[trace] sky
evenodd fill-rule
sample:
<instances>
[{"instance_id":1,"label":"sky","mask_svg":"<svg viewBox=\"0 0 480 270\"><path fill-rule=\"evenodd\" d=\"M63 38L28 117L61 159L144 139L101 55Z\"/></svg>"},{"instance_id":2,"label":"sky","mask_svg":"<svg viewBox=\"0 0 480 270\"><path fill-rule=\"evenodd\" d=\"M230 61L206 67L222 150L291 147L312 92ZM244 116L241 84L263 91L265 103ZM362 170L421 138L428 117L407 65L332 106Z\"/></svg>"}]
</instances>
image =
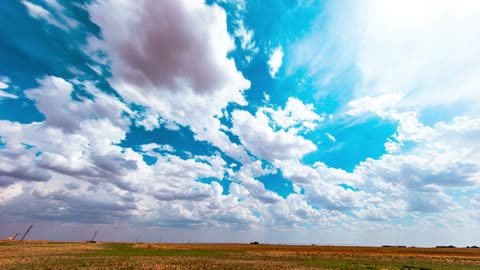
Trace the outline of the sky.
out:
<instances>
[{"instance_id":1,"label":"sky","mask_svg":"<svg viewBox=\"0 0 480 270\"><path fill-rule=\"evenodd\" d=\"M135 241L139 234L145 242L241 242L367 245L480 245L480 27L480 2L473 0L402 1L238 0L13 0L0 3L0 225L0 238L5 238L34 225L29 239L88 240L97 229L99 241Z\"/></svg>"}]
</instances>

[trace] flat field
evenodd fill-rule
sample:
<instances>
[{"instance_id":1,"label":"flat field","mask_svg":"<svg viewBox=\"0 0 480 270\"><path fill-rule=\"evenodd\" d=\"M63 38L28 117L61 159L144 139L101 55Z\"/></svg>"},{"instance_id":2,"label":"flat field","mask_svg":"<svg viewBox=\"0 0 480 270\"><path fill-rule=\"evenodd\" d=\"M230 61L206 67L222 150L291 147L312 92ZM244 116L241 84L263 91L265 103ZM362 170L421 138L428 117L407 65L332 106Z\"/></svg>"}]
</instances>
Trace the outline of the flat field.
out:
<instances>
[{"instance_id":1,"label":"flat field","mask_svg":"<svg viewBox=\"0 0 480 270\"><path fill-rule=\"evenodd\" d=\"M32 241L17 242L0 241L0 269L179 269L265 269L400 269L404 270L413 269L480 269L480 249L448 248L401 248L322 246L261 245L229 244L144 244L122 243L95 243Z\"/></svg>"}]
</instances>

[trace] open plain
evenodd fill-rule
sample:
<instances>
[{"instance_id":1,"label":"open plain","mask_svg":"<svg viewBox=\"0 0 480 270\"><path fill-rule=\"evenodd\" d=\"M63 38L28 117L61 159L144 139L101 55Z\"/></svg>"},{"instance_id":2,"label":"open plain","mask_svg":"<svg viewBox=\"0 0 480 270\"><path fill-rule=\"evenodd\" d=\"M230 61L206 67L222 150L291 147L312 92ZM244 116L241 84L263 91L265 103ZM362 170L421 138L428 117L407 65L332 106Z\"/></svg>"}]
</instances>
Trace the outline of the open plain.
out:
<instances>
[{"instance_id":1,"label":"open plain","mask_svg":"<svg viewBox=\"0 0 480 270\"><path fill-rule=\"evenodd\" d=\"M413 269L480 269L480 249L454 248L412 248L378 247L324 246L226 244L171 244L95 243L38 241L1 241L0 246L0 269L176 269L180 270L187 269L307 269L400 269L404 270Z\"/></svg>"}]
</instances>

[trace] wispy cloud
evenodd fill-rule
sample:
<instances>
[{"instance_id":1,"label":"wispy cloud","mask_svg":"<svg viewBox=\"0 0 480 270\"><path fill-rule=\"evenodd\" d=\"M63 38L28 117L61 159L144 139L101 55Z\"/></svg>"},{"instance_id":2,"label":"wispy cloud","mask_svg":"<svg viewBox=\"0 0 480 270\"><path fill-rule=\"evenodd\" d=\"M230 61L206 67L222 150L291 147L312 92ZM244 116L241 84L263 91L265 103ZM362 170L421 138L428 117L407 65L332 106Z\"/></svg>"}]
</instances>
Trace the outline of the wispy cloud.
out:
<instances>
[{"instance_id":1,"label":"wispy cloud","mask_svg":"<svg viewBox=\"0 0 480 270\"><path fill-rule=\"evenodd\" d=\"M282 65L284 54L282 47L278 47L274 49L273 49L270 55L270 57L267 63L268 63L270 75L274 78Z\"/></svg>"}]
</instances>

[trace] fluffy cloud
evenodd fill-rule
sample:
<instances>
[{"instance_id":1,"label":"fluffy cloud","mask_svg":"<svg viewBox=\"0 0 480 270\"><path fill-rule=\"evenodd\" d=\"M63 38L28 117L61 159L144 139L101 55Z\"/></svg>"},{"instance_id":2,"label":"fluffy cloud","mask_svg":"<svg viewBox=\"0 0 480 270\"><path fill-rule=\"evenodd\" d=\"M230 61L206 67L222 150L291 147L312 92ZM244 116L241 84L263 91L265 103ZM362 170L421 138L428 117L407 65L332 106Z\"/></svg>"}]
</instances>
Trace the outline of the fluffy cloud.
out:
<instances>
[{"instance_id":1,"label":"fluffy cloud","mask_svg":"<svg viewBox=\"0 0 480 270\"><path fill-rule=\"evenodd\" d=\"M91 182L103 182L107 179L113 183L126 189L134 188L123 178L129 170L136 170L139 157L113 144L119 143L125 137L128 120L122 115L130 111L125 105L115 98L99 91L89 83L85 82L86 89L93 98L88 98L78 101L72 99L73 84L57 77L47 77L39 81L40 87L26 91L26 95L36 101L37 108L44 114L46 120L40 123L20 124L2 120L2 131L1 135L6 145L2 157L6 169L4 173L9 177L21 178L19 180L48 180L50 171L66 175L75 176ZM28 170L19 165L18 161L23 159L32 166ZM34 173L38 176L28 176Z\"/></svg>"},{"instance_id":2,"label":"fluffy cloud","mask_svg":"<svg viewBox=\"0 0 480 270\"><path fill-rule=\"evenodd\" d=\"M269 118L263 112L258 111L255 116L245 111L235 110L232 114L232 119L233 125L232 132L239 136L241 142L252 154L272 162L276 160L291 159L298 159L302 157L307 153L311 152L317 149L313 143L296 134L294 130L288 131L281 130L276 132L269 126Z\"/></svg>"},{"instance_id":3,"label":"fluffy cloud","mask_svg":"<svg viewBox=\"0 0 480 270\"><path fill-rule=\"evenodd\" d=\"M127 118L121 116L122 112L131 113L130 109L124 104L112 96L106 94L97 89L89 82L85 82L84 86L89 93L93 95L95 99L83 98L79 101L74 100L70 97L73 90L73 85L61 78L51 76L38 80L40 87L34 89L26 90L26 96L35 101L37 107L45 116L47 125L51 127L59 128L66 132L72 133L81 129L82 121L91 118L103 118L108 119L111 123L124 129L128 123ZM51 106L52 102L59 106Z\"/></svg>"},{"instance_id":4,"label":"fluffy cloud","mask_svg":"<svg viewBox=\"0 0 480 270\"><path fill-rule=\"evenodd\" d=\"M270 203L276 203L281 201L281 197L276 193L266 189L263 183L253 177L259 176L265 173L269 173L269 171L265 169L261 168L261 164L259 160L250 165L244 166L239 172L235 174L234 179L241 183L247 192L244 193L243 196L251 195L258 200L263 203L269 204Z\"/></svg>"},{"instance_id":5,"label":"fluffy cloud","mask_svg":"<svg viewBox=\"0 0 480 270\"><path fill-rule=\"evenodd\" d=\"M50 173L46 170L37 167L37 160L35 156L35 149L26 149L26 146L18 142L12 143L7 136L5 136L5 132L2 132L1 136L6 138L5 139L6 146L0 149L0 186L8 186L19 181L48 181L51 177ZM11 125L8 122L0 121L0 127L4 130L9 129L10 131L22 129L19 123Z\"/></svg>"},{"instance_id":6,"label":"fluffy cloud","mask_svg":"<svg viewBox=\"0 0 480 270\"><path fill-rule=\"evenodd\" d=\"M352 209L361 205L360 200L367 195L363 192L358 192L351 189L346 189L340 186L340 184L358 185L362 181L358 176L350 174L342 170L338 169L328 168L322 163L318 162L312 167L304 165L297 161L287 161L279 161L275 163L281 170L284 176L292 180L296 187L299 188L298 193L304 193L305 199L311 204L323 209L336 210Z\"/></svg>"},{"instance_id":7,"label":"fluffy cloud","mask_svg":"<svg viewBox=\"0 0 480 270\"><path fill-rule=\"evenodd\" d=\"M175 150L170 145L147 144L140 147L142 152L158 158L151 167L144 163L140 154L116 145L123 138L128 129L122 118L127 111L124 104L112 97L105 103L104 93L96 92L95 87L86 87L92 97L77 101L72 99L73 84L60 78L48 77L39 81L40 85L36 88L26 91L27 96L35 100L38 108L46 117L45 122L26 124L14 123L7 121L0 121L2 141L6 144L0 151L0 162L2 163L0 193L5 195L0 202L6 216L13 217L21 213L25 222L32 220L50 220L108 224L124 222L171 226L217 226L246 227L266 225L280 227L290 224L325 224L330 220L338 220L339 213L313 209L302 196L290 196L286 199L267 189L256 177L276 172L275 168L263 165L259 160L244 166L236 173L227 167L226 161L218 155L210 156L195 156L185 159L174 155ZM220 181L230 181L230 192L225 196ZM72 125L65 125L66 116L76 120ZM292 114L295 121L286 120L285 123L300 123L301 119ZM305 117L315 122L317 117ZM87 86L87 82L75 82Z\"/></svg>"},{"instance_id":8,"label":"fluffy cloud","mask_svg":"<svg viewBox=\"0 0 480 270\"><path fill-rule=\"evenodd\" d=\"M373 193L378 192L389 195L388 199L383 196L386 201L399 199L404 201L409 211L418 212L441 212L458 206L452 197L448 196L448 190L479 187L478 177L480 169L480 156L476 153L479 151L477 138L480 127L479 120L466 117L459 117L448 123L440 122L429 128L426 136L411 136L402 131L401 124L395 136L407 141L415 141L414 146L409 149L401 149L395 154L386 154L377 160L368 159L355 168L354 174L366 180L359 188L364 188Z\"/></svg>"},{"instance_id":9,"label":"fluffy cloud","mask_svg":"<svg viewBox=\"0 0 480 270\"><path fill-rule=\"evenodd\" d=\"M15 194L10 199L0 203L4 212L5 217L13 218L20 222L58 221L67 222L103 224L120 223L126 221L136 208L135 203L127 196L123 196L116 190L107 188L104 186L96 186L94 187L83 184L78 184L76 189L67 189L63 186L68 182L78 183L75 178L63 177L56 174L49 182L32 185L33 184L25 184L21 186L17 184L11 187L10 190L19 187L23 190Z\"/></svg>"},{"instance_id":10,"label":"fluffy cloud","mask_svg":"<svg viewBox=\"0 0 480 270\"><path fill-rule=\"evenodd\" d=\"M259 108L255 115L246 111L236 110L231 113L231 119L233 126L231 130L234 134L238 136L242 144L254 155L272 162L276 160L295 159L299 159L306 154L316 150L316 146L310 141L298 134L313 130L316 126L323 118L314 112L313 104L305 104L301 101L295 98L289 98L284 108L277 108L263 107Z\"/></svg>"},{"instance_id":11,"label":"fluffy cloud","mask_svg":"<svg viewBox=\"0 0 480 270\"><path fill-rule=\"evenodd\" d=\"M470 111L479 112L476 108L465 108L464 116L431 124L422 123L424 107L463 101L478 96L472 74L478 71L475 61L466 60L479 58L476 41L458 32L467 23L476 21L478 10L464 3L466 9L448 9L449 3L440 1L432 10L409 1L393 4L399 11L390 10L389 5L373 1L366 2L365 6L354 4L355 9L342 9L366 31L345 31L344 22L333 21L335 35L341 32L345 39L339 37L320 43L315 37L291 52L292 47L278 47L272 51L268 63L272 77L277 77L285 57L307 55L313 76L329 62L326 57L336 45L359 44L346 49L324 82L334 80L338 70L347 66L345 59L354 59L353 65L360 71L362 83L355 85L353 97L343 114L326 123L313 104L308 104L297 98L289 98L284 107L248 104L243 94L250 85L227 55L235 49L233 40L227 31L226 12L217 5L206 5L204 1L144 0L133 3L129 1L97 0L87 6L92 19L100 28L102 41L91 37L87 52L106 51L107 58L92 57L104 71L113 71L109 81L119 95L113 96L100 91L93 82L47 76L38 80L38 86L24 91L20 97L31 99L45 119L40 122L22 123L0 120L0 206L5 217L19 222L52 221L106 224L128 224L153 226L267 229L284 228L298 232L305 228L336 230L389 229L403 227L392 223L405 218L419 226L441 224L441 217L450 217L455 225L477 220L480 199L464 192L479 187L480 155L480 120ZM373 115L398 126L395 134L385 142L387 153L376 159L369 158L358 164L352 172L330 167L320 161L307 165L301 159L318 148L305 136L326 137L341 144L342 136L334 137L323 128L337 120L357 122ZM125 147L124 140L132 123L149 131L162 127L172 130L187 127L194 131L195 139L207 141L222 150L208 156L182 153L170 145L153 143ZM67 21L63 14L68 11L55 0L45 0L41 6L22 0L30 16L55 24ZM234 34L247 57L257 51L252 30L240 20L233 22ZM285 195L281 189L271 190L260 179L271 174L280 175L291 182L294 193ZM10 90L17 90L9 80L0 76L0 97L14 97ZM455 39L445 43L437 30L441 25ZM446 23L438 13L455 12ZM224 0L243 9L247 2ZM381 16L371 16L375 5L382 11ZM420 13L433 15L413 23ZM445 94L452 88L458 89L454 96ZM225 109L230 103L235 103L233 111ZM471 42L471 49L458 45ZM313 44L320 49L309 52ZM147 155L154 161L146 163ZM286 62L296 64L290 57Z\"/></svg>"},{"instance_id":12,"label":"fluffy cloud","mask_svg":"<svg viewBox=\"0 0 480 270\"><path fill-rule=\"evenodd\" d=\"M233 59L228 58L227 54L234 49L234 43L227 31L225 11L216 5L208 6L202 1L176 1L170 0L161 2L146 0L134 3L127 1L110 1L102 0L92 4L89 9L94 22L100 25L104 39L103 44L111 58L113 71L112 85L127 100L149 107L165 119L176 122L185 126L190 126L197 139L209 141L236 159L249 159L242 147L231 143L228 137L220 131L221 125L216 116L222 115L222 109L230 102L246 105L242 92L251 85L236 68Z\"/></svg>"},{"instance_id":13,"label":"fluffy cloud","mask_svg":"<svg viewBox=\"0 0 480 270\"><path fill-rule=\"evenodd\" d=\"M283 129L291 129L296 131L294 132L305 131L310 131L314 130L318 123L324 120L324 117L317 114L314 110L313 104L305 104L300 100L296 98L290 97L287 102L284 109L280 108L275 109L269 108L261 108L261 111L268 115L270 115L274 123L275 127L279 127Z\"/></svg>"}]
</instances>

